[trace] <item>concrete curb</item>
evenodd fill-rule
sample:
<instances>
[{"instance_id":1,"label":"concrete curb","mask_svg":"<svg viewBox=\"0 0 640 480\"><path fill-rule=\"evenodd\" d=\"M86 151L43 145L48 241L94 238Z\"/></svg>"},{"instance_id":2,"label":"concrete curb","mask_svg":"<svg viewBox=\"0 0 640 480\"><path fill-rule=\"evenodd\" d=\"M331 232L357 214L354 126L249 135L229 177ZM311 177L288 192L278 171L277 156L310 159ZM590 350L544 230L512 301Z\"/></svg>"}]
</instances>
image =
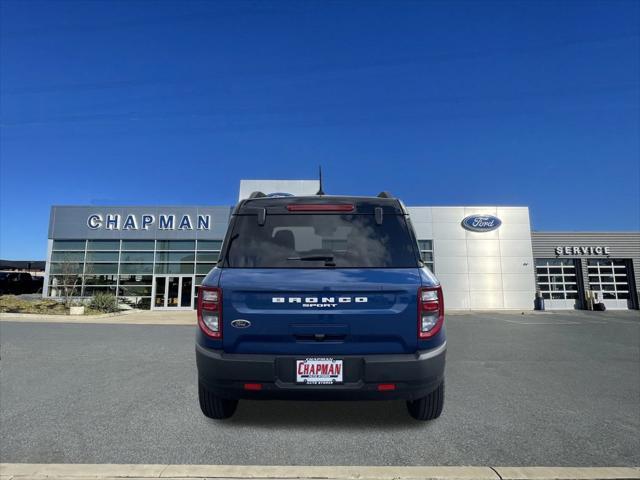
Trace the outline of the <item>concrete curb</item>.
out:
<instances>
[{"instance_id":1,"label":"concrete curb","mask_svg":"<svg viewBox=\"0 0 640 480\"><path fill-rule=\"evenodd\" d=\"M80 479L94 479L106 480L123 478L132 479L185 479L194 478L235 479L284 479L397 480L576 480L640 480L640 468L634 467L479 467L475 466L409 467L382 466L378 467L356 466L251 466L229 465L193 465L93 464L18 464L2 463L0 467L0 476L3 480Z\"/></svg>"},{"instance_id":2,"label":"concrete curb","mask_svg":"<svg viewBox=\"0 0 640 480\"><path fill-rule=\"evenodd\" d=\"M0 319L4 320L5 318L20 319L26 321L32 320L33 321L47 321L63 319L66 320L77 320L100 319L109 318L132 314L134 310L126 310L117 312L91 315L80 315L58 314L45 314L23 313L0 312Z\"/></svg>"},{"instance_id":3,"label":"concrete curb","mask_svg":"<svg viewBox=\"0 0 640 480\"><path fill-rule=\"evenodd\" d=\"M121 312L108 314L74 316L70 315L48 315L34 314L0 313L0 322L35 323L54 323L77 324L96 324L115 325L119 324L136 325L196 325L196 316L195 311L186 313L184 312L163 312L159 313L155 312L129 310Z\"/></svg>"}]
</instances>

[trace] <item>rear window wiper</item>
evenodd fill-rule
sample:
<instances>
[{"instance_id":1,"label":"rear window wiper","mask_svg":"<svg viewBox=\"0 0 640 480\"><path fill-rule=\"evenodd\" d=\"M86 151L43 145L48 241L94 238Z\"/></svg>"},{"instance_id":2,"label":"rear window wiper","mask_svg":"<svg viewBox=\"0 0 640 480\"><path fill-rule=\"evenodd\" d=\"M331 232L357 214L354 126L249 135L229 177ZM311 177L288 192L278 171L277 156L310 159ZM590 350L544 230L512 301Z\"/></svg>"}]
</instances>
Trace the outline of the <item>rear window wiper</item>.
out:
<instances>
[{"instance_id":1,"label":"rear window wiper","mask_svg":"<svg viewBox=\"0 0 640 480\"><path fill-rule=\"evenodd\" d=\"M309 261L324 261L324 267L335 267L334 258L332 255L309 255L311 256L290 257L286 260Z\"/></svg>"},{"instance_id":2,"label":"rear window wiper","mask_svg":"<svg viewBox=\"0 0 640 480\"><path fill-rule=\"evenodd\" d=\"M312 255L310 256L288 257L287 260L309 261L319 261L332 262L334 258L333 256L327 255Z\"/></svg>"}]
</instances>

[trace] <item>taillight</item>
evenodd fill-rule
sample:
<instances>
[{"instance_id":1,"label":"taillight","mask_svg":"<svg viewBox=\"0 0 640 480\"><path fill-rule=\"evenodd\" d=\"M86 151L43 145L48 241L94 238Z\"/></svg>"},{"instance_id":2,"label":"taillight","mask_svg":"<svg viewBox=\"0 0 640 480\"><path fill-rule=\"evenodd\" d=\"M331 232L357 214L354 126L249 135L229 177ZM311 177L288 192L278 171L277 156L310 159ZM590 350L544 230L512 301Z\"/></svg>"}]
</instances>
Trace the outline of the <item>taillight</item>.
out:
<instances>
[{"instance_id":1,"label":"taillight","mask_svg":"<svg viewBox=\"0 0 640 480\"><path fill-rule=\"evenodd\" d=\"M444 320L444 305L442 291L441 287L423 287L418 289L418 335L419 339L427 339L436 335L442 327Z\"/></svg>"},{"instance_id":2,"label":"taillight","mask_svg":"<svg viewBox=\"0 0 640 480\"><path fill-rule=\"evenodd\" d=\"M214 287L200 286L198 296L198 306L197 313L199 326L203 333L211 338L218 339L222 339L222 290Z\"/></svg>"},{"instance_id":3,"label":"taillight","mask_svg":"<svg viewBox=\"0 0 640 480\"><path fill-rule=\"evenodd\" d=\"M354 205L350 204L289 204L287 207L288 211L306 211L319 212L323 211L344 212L350 212L354 210Z\"/></svg>"}]
</instances>

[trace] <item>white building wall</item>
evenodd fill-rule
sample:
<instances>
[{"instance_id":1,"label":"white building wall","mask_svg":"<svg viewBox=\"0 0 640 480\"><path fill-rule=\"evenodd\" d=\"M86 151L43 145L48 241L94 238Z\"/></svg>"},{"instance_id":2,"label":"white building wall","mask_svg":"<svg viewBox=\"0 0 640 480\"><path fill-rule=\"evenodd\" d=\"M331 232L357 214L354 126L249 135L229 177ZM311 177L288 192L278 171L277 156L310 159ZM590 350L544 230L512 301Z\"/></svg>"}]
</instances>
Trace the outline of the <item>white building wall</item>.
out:
<instances>
[{"instance_id":1,"label":"white building wall","mask_svg":"<svg viewBox=\"0 0 640 480\"><path fill-rule=\"evenodd\" d=\"M535 293L534 265L532 251L529 212L527 207L408 207L418 240L433 239L433 244L436 275L442 283L446 308L479 310L486 309L511 309L532 310ZM497 217L503 222L498 229L488 232L472 232L463 228L461 222L468 215L489 214Z\"/></svg>"}]
</instances>

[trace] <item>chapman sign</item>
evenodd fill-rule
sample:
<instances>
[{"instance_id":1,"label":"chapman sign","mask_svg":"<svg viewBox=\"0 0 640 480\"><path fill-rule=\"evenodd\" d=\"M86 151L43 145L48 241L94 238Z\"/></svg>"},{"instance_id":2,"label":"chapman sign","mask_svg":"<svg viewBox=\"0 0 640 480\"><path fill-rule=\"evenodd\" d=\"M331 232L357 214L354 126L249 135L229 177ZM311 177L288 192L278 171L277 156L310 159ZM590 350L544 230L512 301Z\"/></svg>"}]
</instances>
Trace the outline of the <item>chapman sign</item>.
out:
<instances>
[{"instance_id":1,"label":"chapman sign","mask_svg":"<svg viewBox=\"0 0 640 480\"><path fill-rule=\"evenodd\" d=\"M591 256L610 255L610 246L556 246L555 251L556 255L560 256L565 255L574 255Z\"/></svg>"},{"instance_id":2,"label":"chapman sign","mask_svg":"<svg viewBox=\"0 0 640 480\"><path fill-rule=\"evenodd\" d=\"M125 215L115 214L90 214L87 219L87 226L93 230L103 229L110 230L149 230L150 227L156 226L160 230L210 230L212 225L211 222L211 215L202 215L192 216L188 214L181 215L167 214L161 214L157 216L152 214L144 214L140 215L130 214Z\"/></svg>"}]
</instances>

